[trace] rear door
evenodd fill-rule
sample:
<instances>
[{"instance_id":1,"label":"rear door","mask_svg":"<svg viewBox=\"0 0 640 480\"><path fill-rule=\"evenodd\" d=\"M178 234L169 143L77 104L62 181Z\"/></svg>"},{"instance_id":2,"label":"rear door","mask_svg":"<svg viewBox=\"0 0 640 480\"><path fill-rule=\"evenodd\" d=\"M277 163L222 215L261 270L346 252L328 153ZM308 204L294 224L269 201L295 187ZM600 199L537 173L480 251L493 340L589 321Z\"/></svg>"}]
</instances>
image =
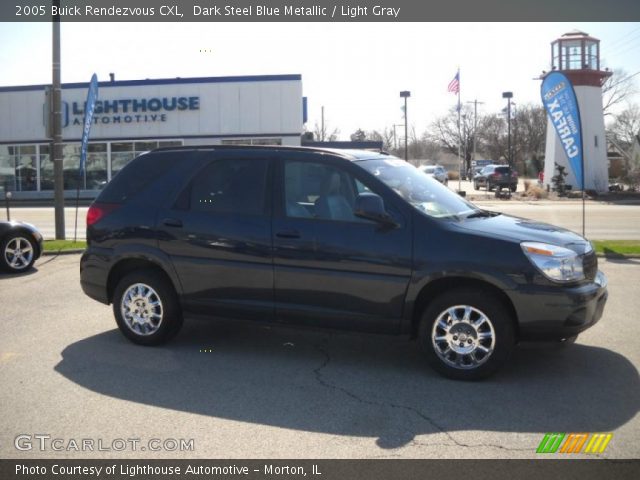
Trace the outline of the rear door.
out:
<instances>
[{"instance_id":1,"label":"rear door","mask_svg":"<svg viewBox=\"0 0 640 480\"><path fill-rule=\"evenodd\" d=\"M208 155L200 169L196 171L177 197L173 205L158 212L159 247L169 255L176 270L184 292L183 302L186 309L196 313L266 320L273 319L273 280L271 222L271 190L268 186L271 178L272 161L261 151L222 150Z\"/></svg>"},{"instance_id":2,"label":"rear door","mask_svg":"<svg viewBox=\"0 0 640 480\"><path fill-rule=\"evenodd\" d=\"M357 218L353 214L354 199L360 192L371 191L363 171L346 160L336 159L328 155L289 152L283 155L276 170L276 188L273 237L274 253L276 315L279 321L360 330L391 332L399 331L406 290L411 275L412 245L410 217L394 206L391 200L384 198L389 212L399 224L398 228L384 228L375 222Z\"/></svg>"}]
</instances>

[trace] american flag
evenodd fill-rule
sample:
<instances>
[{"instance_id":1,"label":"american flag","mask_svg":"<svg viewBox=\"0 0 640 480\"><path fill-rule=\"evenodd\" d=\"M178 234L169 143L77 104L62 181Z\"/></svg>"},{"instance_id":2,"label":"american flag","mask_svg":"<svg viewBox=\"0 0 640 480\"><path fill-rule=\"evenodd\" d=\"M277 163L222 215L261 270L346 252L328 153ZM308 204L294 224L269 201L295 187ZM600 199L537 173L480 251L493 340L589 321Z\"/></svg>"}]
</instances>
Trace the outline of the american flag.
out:
<instances>
[{"instance_id":1,"label":"american flag","mask_svg":"<svg viewBox=\"0 0 640 480\"><path fill-rule=\"evenodd\" d=\"M455 93L453 94L458 94L460 90L460 84L459 71L458 71L455 76L449 84L448 87L448 92Z\"/></svg>"}]
</instances>

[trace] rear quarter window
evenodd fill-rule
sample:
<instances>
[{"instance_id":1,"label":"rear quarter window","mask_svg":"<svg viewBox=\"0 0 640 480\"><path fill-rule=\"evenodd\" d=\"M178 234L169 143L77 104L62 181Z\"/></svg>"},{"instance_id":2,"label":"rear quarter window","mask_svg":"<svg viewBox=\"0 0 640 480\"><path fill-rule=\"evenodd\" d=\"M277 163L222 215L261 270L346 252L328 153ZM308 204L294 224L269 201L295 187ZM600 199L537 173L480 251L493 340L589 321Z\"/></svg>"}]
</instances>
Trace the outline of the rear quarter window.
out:
<instances>
[{"instance_id":1,"label":"rear quarter window","mask_svg":"<svg viewBox=\"0 0 640 480\"><path fill-rule=\"evenodd\" d=\"M168 172L180 162L179 154L175 152L161 152L144 154L134 159L115 175L99 196L97 201L107 203L124 203L139 195L145 191L157 180Z\"/></svg>"}]
</instances>

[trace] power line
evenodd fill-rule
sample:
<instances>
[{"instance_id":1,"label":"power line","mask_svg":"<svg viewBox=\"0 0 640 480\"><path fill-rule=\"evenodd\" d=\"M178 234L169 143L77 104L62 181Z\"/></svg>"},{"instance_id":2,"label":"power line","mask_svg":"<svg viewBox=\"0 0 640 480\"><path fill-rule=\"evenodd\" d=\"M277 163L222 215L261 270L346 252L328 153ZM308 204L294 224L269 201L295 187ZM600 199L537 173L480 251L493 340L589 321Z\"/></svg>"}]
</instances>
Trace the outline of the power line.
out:
<instances>
[{"instance_id":1,"label":"power line","mask_svg":"<svg viewBox=\"0 0 640 480\"><path fill-rule=\"evenodd\" d=\"M619 46L620 42L624 43L624 42L629 36L633 36L637 33L640 32L640 27L638 27L622 34L621 36L608 43L608 45L612 47L615 46Z\"/></svg>"}]
</instances>

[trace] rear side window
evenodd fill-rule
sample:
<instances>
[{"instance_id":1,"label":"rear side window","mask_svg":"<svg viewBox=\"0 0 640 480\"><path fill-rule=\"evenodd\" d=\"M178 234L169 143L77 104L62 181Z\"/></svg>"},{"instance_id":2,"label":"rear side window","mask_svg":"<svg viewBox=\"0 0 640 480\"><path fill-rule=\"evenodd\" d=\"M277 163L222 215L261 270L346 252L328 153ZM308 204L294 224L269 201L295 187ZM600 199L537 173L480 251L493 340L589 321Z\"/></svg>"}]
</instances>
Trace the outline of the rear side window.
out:
<instances>
[{"instance_id":1,"label":"rear side window","mask_svg":"<svg viewBox=\"0 0 640 480\"><path fill-rule=\"evenodd\" d=\"M185 208L195 212L225 213L251 215L259 215L265 213L267 173L268 161L257 159L223 159L213 161L197 174L185 192L181 195L179 208Z\"/></svg>"},{"instance_id":2,"label":"rear side window","mask_svg":"<svg viewBox=\"0 0 640 480\"><path fill-rule=\"evenodd\" d=\"M151 184L165 174L175 165L181 160L176 157L175 151L158 153L144 154L133 160L115 175L99 196L99 201L106 203L124 203L148 189Z\"/></svg>"}]
</instances>

